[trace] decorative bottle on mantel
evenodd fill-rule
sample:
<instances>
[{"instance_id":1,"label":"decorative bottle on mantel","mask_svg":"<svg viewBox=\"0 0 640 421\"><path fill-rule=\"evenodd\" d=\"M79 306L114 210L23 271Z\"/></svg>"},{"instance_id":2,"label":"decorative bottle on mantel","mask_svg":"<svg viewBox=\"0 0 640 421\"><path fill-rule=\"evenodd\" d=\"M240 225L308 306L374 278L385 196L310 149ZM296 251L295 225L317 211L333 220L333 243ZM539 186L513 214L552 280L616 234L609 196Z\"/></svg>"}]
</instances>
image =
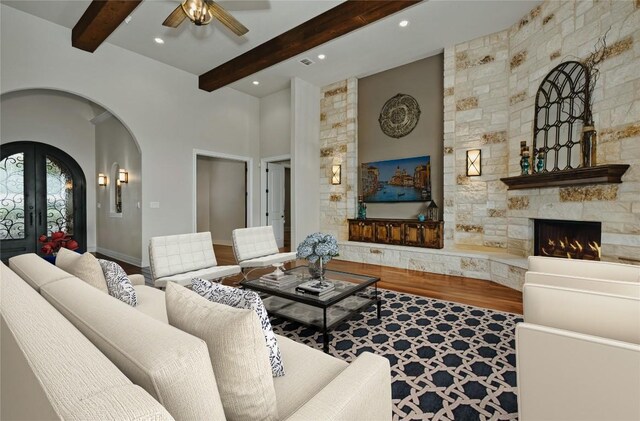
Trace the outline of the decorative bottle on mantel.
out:
<instances>
[{"instance_id":1,"label":"decorative bottle on mantel","mask_svg":"<svg viewBox=\"0 0 640 421\"><path fill-rule=\"evenodd\" d=\"M541 173L544 171L545 167L545 154L541 149L538 151L537 158L536 169L536 173Z\"/></svg>"},{"instance_id":2,"label":"decorative bottle on mantel","mask_svg":"<svg viewBox=\"0 0 640 421\"><path fill-rule=\"evenodd\" d=\"M521 154L522 156L520 162L521 171L521 175L529 175L530 165L529 147L524 147Z\"/></svg>"},{"instance_id":3,"label":"decorative bottle on mantel","mask_svg":"<svg viewBox=\"0 0 640 421\"><path fill-rule=\"evenodd\" d=\"M592 123L584 126L582 130L581 147L581 167L585 168L589 167L596 166L596 155L597 137L597 133Z\"/></svg>"}]
</instances>

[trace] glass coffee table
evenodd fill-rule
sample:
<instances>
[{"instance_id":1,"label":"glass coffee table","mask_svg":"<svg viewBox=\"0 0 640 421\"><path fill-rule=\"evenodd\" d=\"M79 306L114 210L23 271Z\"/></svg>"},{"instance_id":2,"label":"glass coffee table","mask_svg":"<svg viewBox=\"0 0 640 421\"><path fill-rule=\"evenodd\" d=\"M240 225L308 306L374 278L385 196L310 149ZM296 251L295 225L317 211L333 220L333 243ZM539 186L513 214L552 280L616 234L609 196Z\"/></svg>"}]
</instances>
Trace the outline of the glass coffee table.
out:
<instances>
[{"instance_id":1,"label":"glass coffee table","mask_svg":"<svg viewBox=\"0 0 640 421\"><path fill-rule=\"evenodd\" d=\"M284 272L288 275L294 275L299 278L293 283L283 287L272 286L259 279L245 280L240 283L243 287L260 293L266 308L270 316L276 316L320 329L323 335L323 351L328 353L329 345L329 331L342 322L350 318L374 304L377 306L377 318L381 318L381 299L378 293L377 284L380 279L373 277L332 270L327 270L324 277L325 281L333 283L336 289L321 296L296 292L296 288L299 284L311 280L307 266L299 266Z\"/></svg>"}]
</instances>

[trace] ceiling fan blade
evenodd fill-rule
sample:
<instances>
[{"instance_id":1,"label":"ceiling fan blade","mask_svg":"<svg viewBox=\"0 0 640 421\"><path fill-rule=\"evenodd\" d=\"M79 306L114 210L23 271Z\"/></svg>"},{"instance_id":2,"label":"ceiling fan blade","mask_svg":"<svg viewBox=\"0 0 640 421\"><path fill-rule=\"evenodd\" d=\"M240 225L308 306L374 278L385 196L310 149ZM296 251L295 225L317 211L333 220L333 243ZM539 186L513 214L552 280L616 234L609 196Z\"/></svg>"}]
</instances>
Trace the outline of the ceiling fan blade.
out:
<instances>
[{"instance_id":1,"label":"ceiling fan blade","mask_svg":"<svg viewBox=\"0 0 640 421\"><path fill-rule=\"evenodd\" d=\"M183 10L181 5L178 6L165 20L162 24L164 26L175 28L179 26L184 20L187 16Z\"/></svg>"},{"instance_id":2,"label":"ceiling fan blade","mask_svg":"<svg viewBox=\"0 0 640 421\"><path fill-rule=\"evenodd\" d=\"M243 25L223 8L212 0L206 0L207 4L212 15L233 32L237 35L241 36L247 33L248 29Z\"/></svg>"}]
</instances>

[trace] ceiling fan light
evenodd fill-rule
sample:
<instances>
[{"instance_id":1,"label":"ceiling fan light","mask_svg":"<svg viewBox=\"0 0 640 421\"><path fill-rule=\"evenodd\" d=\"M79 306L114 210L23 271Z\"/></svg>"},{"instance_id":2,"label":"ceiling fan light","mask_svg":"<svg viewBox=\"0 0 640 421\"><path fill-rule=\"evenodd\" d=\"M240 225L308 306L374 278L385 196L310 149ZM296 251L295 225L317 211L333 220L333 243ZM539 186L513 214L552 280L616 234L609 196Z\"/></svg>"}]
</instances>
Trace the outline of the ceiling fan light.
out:
<instances>
[{"instance_id":1,"label":"ceiling fan light","mask_svg":"<svg viewBox=\"0 0 640 421\"><path fill-rule=\"evenodd\" d=\"M183 10L189 19L193 22L198 26L205 25L209 24L212 20L213 16L206 1L204 0L185 0L181 5Z\"/></svg>"}]
</instances>

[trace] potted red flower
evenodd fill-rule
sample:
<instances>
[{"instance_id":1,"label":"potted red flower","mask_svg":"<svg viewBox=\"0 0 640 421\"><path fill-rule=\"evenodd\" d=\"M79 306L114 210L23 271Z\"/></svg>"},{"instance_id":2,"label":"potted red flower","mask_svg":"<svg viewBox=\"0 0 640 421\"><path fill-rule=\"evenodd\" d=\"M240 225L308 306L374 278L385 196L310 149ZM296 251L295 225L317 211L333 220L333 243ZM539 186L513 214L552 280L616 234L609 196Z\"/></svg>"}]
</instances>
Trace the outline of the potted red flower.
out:
<instances>
[{"instance_id":1,"label":"potted red flower","mask_svg":"<svg viewBox=\"0 0 640 421\"><path fill-rule=\"evenodd\" d=\"M59 231L57 232L53 232L50 237L44 234L39 237L39 242L43 244L41 251L44 255L51 256L55 256L60 249L61 248L65 248L73 251L79 248L78 242L74 240L71 236L63 231Z\"/></svg>"}]
</instances>

